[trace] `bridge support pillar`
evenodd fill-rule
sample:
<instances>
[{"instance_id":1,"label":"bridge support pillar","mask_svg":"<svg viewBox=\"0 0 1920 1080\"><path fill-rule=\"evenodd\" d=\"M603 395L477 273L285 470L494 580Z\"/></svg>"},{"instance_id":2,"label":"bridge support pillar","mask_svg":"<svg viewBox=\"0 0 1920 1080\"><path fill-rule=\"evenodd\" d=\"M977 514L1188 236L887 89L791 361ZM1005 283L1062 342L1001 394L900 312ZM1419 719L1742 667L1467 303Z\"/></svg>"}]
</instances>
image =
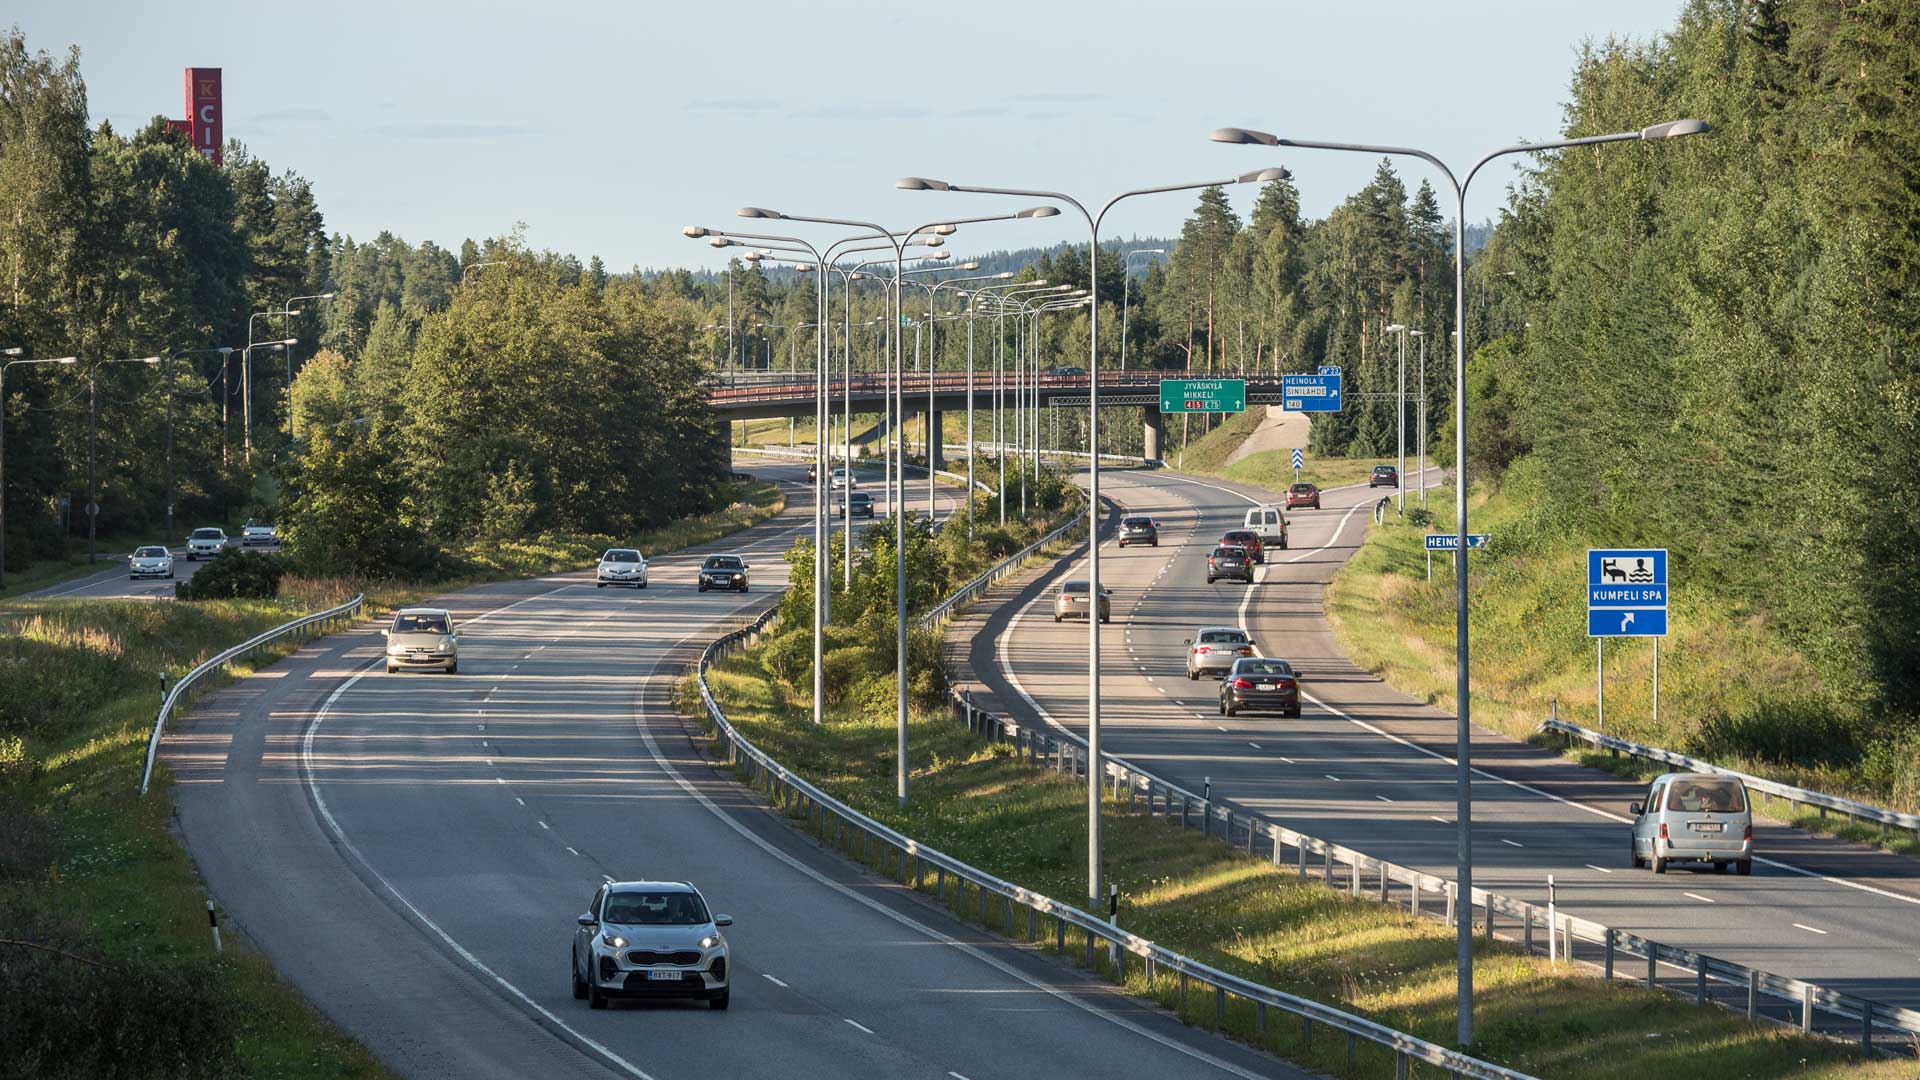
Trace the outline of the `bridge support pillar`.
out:
<instances>
[{"instance_id":1,"label":"bridge support pillar","mask_svg":"<svg viewBox=\"0 0 1920 1080\"><path fill-rule=\"evenodd\" d=\"M1144 408L1143 450L1142 454L1145 458L1158 461L1162 459L1162 446L1165 435L1165 423L1163 414L1156 408Z\"/></svg>"},{"instance_id":2,"label":"bridge support pillar","mask_svg":"<svg viewBox=\"0 0 1920 1080\"><path fill-rule=\"evenodd\" d=\"M930 414L930 420L927 426L927 437L930 468L936 470L943 469L945 462L943 450L943 412L935 411Z\"/></svg>"}]
</instances>

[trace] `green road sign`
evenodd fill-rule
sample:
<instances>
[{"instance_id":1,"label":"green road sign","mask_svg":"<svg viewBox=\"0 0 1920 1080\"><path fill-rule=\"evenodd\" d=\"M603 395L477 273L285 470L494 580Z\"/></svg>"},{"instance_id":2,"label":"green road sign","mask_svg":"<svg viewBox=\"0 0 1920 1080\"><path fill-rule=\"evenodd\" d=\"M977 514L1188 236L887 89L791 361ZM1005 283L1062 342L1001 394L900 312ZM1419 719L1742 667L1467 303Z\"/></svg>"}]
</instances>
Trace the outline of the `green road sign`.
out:
<instances>
[{"instance_id":1,"label":"green road sign","mask_svg":"<svg viewBox=\"0 0 1920 1080\"><path fill-rule=\"evenodd\" d=\"M1246 382L1240 379L1210 380L1182 379L1163 379L1160 384L1160 408L1163 413L1195 413L1240 412L1246 409Z\"/></svg>"}]
</instances>

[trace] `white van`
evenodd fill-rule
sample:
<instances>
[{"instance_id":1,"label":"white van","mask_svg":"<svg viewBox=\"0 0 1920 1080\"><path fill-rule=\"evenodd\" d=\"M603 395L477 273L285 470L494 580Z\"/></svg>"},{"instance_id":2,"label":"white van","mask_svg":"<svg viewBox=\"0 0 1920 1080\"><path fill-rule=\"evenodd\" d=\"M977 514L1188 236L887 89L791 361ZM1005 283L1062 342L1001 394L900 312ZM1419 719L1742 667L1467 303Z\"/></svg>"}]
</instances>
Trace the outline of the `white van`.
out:
<instances>
[{"instance_id":1,"label":"white van","mask_svg":"<svg viewBox=\"0 0 1920 1080\"><path fill-rule=\"evenodd\" d=\"M1275 549L1284 550L1288 548L1287 522L1279 508L1271 505L1264 505L1246 511L1242 527L1259 534L1264 549Z\"/></svg>"},{"instance_id":2,"label":"white van","mask_svg":"<svg viewBox=\"0 0 1920 1080\"><path fill-rule=\"evenodd\" d=\"M1751 811L1744 786L1735 778L1710 774L1668 773L1655 778L1644 801L1630 804L1633 815L1632 860L1636 867L1650 864L1655 873L1665 873L1668 865L1677 862L1709 863L1722 873L1731 865L1739 875L1751 874L1753 856Z\"/></svg>"}]
</instances>

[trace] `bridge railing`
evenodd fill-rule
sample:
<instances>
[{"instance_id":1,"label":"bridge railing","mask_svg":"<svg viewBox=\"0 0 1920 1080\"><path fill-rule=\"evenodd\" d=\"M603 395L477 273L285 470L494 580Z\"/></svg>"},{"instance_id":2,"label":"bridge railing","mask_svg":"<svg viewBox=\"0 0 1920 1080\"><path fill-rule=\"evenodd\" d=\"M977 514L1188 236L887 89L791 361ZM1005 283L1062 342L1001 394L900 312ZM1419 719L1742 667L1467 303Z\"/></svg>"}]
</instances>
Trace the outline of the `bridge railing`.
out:
<instances>
[{"instance_id":1,"label":"bridge railing","mask_svg":"<svg viewBox=\"0 0 1920 1080\"><path fill-rule=\"evenodd\" d=\"M761 401L784 401L813 396L817 382L811 373L805 373L759 378L748 381L708 381L708 400L716 404L737 404ZM924 373L908 373L901 391L911 405L916 394L924 397L931 390L936 393L965 393L968 385L967 372L939 372L930 377ZM1015 397L1023 390L1084 391L1090 382L1087 375L1044 374L1037 378L1009 378L1004 385L1008 394ZM848 392L865 397L893 391L892 377L879 373L856 373L851 379L830 378L829 395L837 398ZM1158 387L1163 373L1103 371L1099 380L1101 388L1134 389ZM973 382L975 394L992 393L993 383L976 372Z\"/></svg>"}]
</instances>

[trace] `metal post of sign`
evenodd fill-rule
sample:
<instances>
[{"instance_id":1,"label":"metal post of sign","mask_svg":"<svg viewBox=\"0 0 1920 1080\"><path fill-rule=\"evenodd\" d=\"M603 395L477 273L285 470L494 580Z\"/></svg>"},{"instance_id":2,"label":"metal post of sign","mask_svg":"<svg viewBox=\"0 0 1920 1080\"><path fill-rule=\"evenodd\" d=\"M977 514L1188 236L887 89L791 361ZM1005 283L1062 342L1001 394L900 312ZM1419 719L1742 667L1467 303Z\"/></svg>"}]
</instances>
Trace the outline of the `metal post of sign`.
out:
<instances>
[{"instance_id":1,"label":"metal post of sign","mask_svg":"<svg viewBox=\"0 0 1920 1080\"><path fill-rule=\"evenodd\" d=\"M1655 637L1653 641L1653 723L1657 731L1659 722L1660 672L1660 637Z\"/></svg>"},{"instance_id":2,"label":"metal post of sign","mask_svg":"<svg viewBox=\"0 0 1920 1080\"><path fill-rule=\"evenodd\" d=\"M1604 644L1605 638L1596 638L1596 685L1598 716L1597 729L1604 732Z\"/></svg>"}]
</instances>

